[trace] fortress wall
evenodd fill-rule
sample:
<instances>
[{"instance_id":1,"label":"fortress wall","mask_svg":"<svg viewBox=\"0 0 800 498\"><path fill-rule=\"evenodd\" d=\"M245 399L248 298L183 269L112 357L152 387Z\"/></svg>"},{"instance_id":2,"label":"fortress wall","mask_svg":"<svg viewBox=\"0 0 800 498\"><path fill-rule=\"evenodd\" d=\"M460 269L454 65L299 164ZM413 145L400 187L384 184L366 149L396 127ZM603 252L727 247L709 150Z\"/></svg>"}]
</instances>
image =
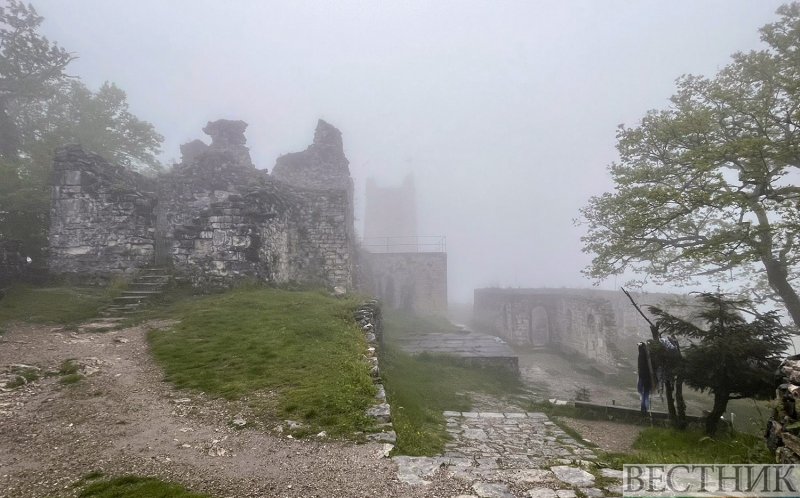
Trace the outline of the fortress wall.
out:
<instances>
[{"instance_id":1,"label":"fortress wall","mask_svg":"<svg viewBox=\"0 0 800 498\"><path fill-rule=\"evenodd\" d=\"M354 238L352 185L338 130L325 123L319 125L315 138L338 141L338 146L314 143L307 152L293 154L292 167L303 169L303 164L311 164L311 170L291 173L293 179L309 177L329 163L340 179L323 190L315 183L281 181L254 167L244 144L244 122L219 120L203 129L213 137L211 146L197 140L182 147L183 162L153 181L155 194L145 194L139 186L147 180L74 146L60 150L56 158L50 236L50 268L54 273L108 276L153 264L173 267L177 276L197 286L226 286L245 277L278 284L292 281L320 285L352 287Z\"/></svg>"},{"instance_id":2,"label":"fortress wall","mask_svg":"<svg viewBox=\"0 0 800 498\"><path fill-rule=\"evenodd\" d=\"M154 253L155 214L156 196L147 190L151 186L141 175L111 164L96 154L85 152L78 146L68 146L57 150L54 163L49 244L49 268L56 274L80 276L84 278L103 277L128 273L152 261Z\"/></svg>"},{"instance_id":3,"label":"fortress wall","mask_svg":"<svg viewBox=\"0 0 800 498\"><path fill-rule=\"evenodd\" d=\"M474 318L476 325L486 331L499 336L516 345L548 346L570 353L575 353L604 365L613 366L626 357L630 362L630 355L639 341L649 339L650 335L648 324L636 311L622 292L594 290L552 289L506 289L489 288L476 290L474 296ZM668 294L644 294L638 293L633 295L640 305L659 305L671 310L676 309L680 296Z\"/></svg>"},{"instance_id":4,"label":"fortress wall","mask_svg":"<svg viewBox=\"0 0 800 498\"><path fill-rule=\"evenodd\" d=\"M366 280L364 286L368 292L379 297L386 307L400 309L421 314L446 314L448 301L447 292L447 253L377 253L361 252L361 260L365 268L361 273Z\"/></svg>"}]
</instances>

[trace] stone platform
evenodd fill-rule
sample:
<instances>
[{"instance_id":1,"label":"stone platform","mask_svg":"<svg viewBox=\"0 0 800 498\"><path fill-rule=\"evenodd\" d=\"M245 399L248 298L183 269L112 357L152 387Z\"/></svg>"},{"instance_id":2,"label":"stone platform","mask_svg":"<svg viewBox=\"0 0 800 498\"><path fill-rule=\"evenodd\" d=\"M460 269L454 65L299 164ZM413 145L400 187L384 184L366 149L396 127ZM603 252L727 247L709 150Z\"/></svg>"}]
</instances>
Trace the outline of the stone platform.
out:
<instances>
[{"instance_id":1,"label":"stone platform","mask_svg":"<svg viewBox=\"0 0 800 498\"><path fill-rule=\"evenodd\" d=\"M510 347L502 339L492 336L469 331L461 331L450 333L432 333L404 339L399 344L405 352L413 354L427 353L432 354L446 354L457 358L463 363L471 366L503 368L518 374L518 357Z\"/></svg>"}]
</instances>

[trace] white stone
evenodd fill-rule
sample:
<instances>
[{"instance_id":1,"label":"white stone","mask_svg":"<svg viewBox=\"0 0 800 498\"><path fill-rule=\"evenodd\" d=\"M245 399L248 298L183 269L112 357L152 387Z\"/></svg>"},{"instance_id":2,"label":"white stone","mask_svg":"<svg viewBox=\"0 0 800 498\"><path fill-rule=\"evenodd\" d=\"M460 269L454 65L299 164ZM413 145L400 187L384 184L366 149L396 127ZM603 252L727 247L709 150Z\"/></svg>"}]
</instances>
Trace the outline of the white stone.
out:
<instances>
[{"instance_id":1,"label":"white stone","mask_svg":"<svg viewBox=\"0 0 800 498\"><path fill-rule=\"evenodd\" d=\"M604 494L600 489L594 487L591 487L587 488L580 488L580 491L589 498L601 498L605 495Z\"/></svg>"},{"instance_id":2,"label":"white stone","mask_svg":"<svg viewBox=\"0 0 800 498\"><path fill-rule=\"evenodd\" d=\"M502 413L492 412L481 412L477 415L481 418L504 418Z\"/></svg>"},{"instance_id":3,"label":"white stone","mask_svg":"<svg viewBox=\"0 0 800 498\"><path fill-rule=\"evenodd\" d=\"M599 470L601 471L600 472L603 477L617 479L622 479L623 475L622 471L620 470L611 469L607 468L603 468Z\"/></svg>"},{"instance_id":4,"label":"white stone","mask_svg":"<svg viewBox=\"0 0 800 498\"><path fill-rule=\"evenodd\" d=\"M573 486L589 487L594 485L595 479L592 474L579 468L563 465L565 466L553 466L551 469L558 479Z\"/></svg>"},{"instance_id":5,"label":"white stone","mask_svg":"<svg viewBox=\"0 0 800 498\"><path fill-rule=\"evenodd\" d=\"M472 488L480 498L515 498L513 494L510 491L507 485L499 483L490 483L478 482L473 484Z\"/></svg>"},{"instance_id":6,"label":"white stone","mask_svg":"<svg viewBox=\"0 0 800 498\"><path fill-rule=\"evenodd\" d=\"M548 488L535 488L527 491L527 496L531 498L557 498L555 490Z\"/></svg>"},{"instance_id":7,"label":"white stone","mask_svg":"<svg viewBox=\"0 0 800 498\"><path fill-rule=\"evenodd\" d=\"M576 498L576 494L574 490L568 489L564 489L560 490L556 490L556 495L560 498Z\"/></svg>"},{"instance_id":8,"label":"white stone","mask_svg":"<svg viewBox=\"0 0 800 498\"><path fill-rule=\"evenodd\" d=\"M481 440L482 441L488 438L487 434L481 429L466 429L463 433L463 437L467 439Z\"/></svg>"},{"instance_id":9,"label":"white stone","mask_svg":"<svg viewBox=\"0 0 800 498\"><path fill-rule=\"evenodd\" d=\"M299 422L291 420L285 420L285 422L290 430L293 430L298 429L303 427L303 424Z\"/></svg>"}]
</instances>

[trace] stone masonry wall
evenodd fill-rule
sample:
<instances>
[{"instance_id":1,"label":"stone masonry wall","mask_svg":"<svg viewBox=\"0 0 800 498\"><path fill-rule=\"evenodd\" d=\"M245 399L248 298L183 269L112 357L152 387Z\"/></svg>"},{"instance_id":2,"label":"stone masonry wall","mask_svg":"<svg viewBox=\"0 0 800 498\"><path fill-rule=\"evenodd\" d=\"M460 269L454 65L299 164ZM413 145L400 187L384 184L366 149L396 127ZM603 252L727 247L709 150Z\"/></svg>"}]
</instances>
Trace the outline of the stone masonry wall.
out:
<instances>
[{"instance_id":1,"label":"stone masonry wall","mask_svg":"<svg viewBox=\"0 0 800 498\"><path fill-rule=\"evenodd\" d=\"M349 288L353 287L354 246L352 190L339 190L317 191L302 189L294 189L302 202L298 213L297 250L300 257L296 265L299 275L293 279L302 281L321 277L330 284Z\"/></svg>"},{"instance_id":2,"label":"stone masonry wall","mask_svg":"<svg viewBox=\"0 0 800 498\"><path fill-rule=\"evenodd\" d=\"M326 123L315 133L315 143L307 151L295 154L291 167L298 167L304 174L283 168L293 182L282 181L253 166L243 135L246 124L240 121L218 120L203 128L213 138L210 146L198 140L182 145L183 161L155 180L157 194L143 194L144 180L79 149L65 149L56 157L50 267L56 273L97 273L105 276L152 264L173 266L177 277L199 286L226 286L241 278L253 278L267 282L295 282L352 287L354 237L352 187L339 131ZM311 175L327 164L344 176L324 190L314 181L302 182L306 175ZM128 261L120 262L115 248L130 248L134 243L141 246ZM316 143L317 139L334 143Z\"/></svg>"},{"instance_id":3,"label":"stone masonry wall","mask_svg":"<svg viewBox=\"0 0 800 498\"><path fill-rule=\"evenodd\" d=\"M474 306L475 321L482 327L516 345L550 346L569 353L577 353L600 364L615 366L616 362L613 351L618 338L614 312L608 301L576 294L518 289L479 289L475 291Z\"/></svg>"},{"instance_id":4,"label":"stone masonry wall","mask_svg":"<svg viewBox=\"0 0 800 498\"><path fill-rule=\"evenodd\" d=\"M772 415L767 423L767 428L765 436L768 448L774 453L776 463L785 464L800 464L800 355L793 355L784 360L776 373L776 396Z\"/></svg>"},{"instance_id":5,"label":"stone masonry wall","mask_svg":"<svg viewBox=\"0 0 800 498\"><path fill-rule=\"evenodd\" d=\"M366 281L362 284L366 291L378 296L387 307L409 311L421 314L446 314L448 301L447 290L447 253L377 253L361 252L361 262L364 267L361 273Z\"/></svg>"},{"instance_id":6,"label":"stone masonry wall","mask_svg":"<svg viewBox=\"0 0 800 498\"><path fill-rule=\"evenodd\" d=\"M299 249L304 256L299 264L306 275L320 275L334 285L352 287L354 283L355 245L353 183L349 170L349 162L344 153L341 132L325 121L319 120L315 131L313 143L304 151L287 154L278 158L272 173L273 178L291 187L302 201L298 231Z\"/></svg>"},{"instance_id":7,"label":"stone masonry wall","mask_svg":"<svg viewBox=\"0 0 800 498\"><path fill-rule=\"evenodd\" d=\"M153 260L155 224L154 208L157 203L155 195L148 192L148 182L142 176L118 166L112 165L96 154L86 152L79 146L69 146L58 149L54 162L49 244L50 270L56 274L78 275L84 278L101 277L129 273L139 267L149 264Z\"/></svg>"},{"instance_id":8,"label":"stone masonry wall","mask_svg":"<svg viewBox=\"0 0 800 498\"><path fill-rule=\"evenodd\" d=\"M489 288L476 290L474 296L474 319L478 327L504 338L513 344L554 347L566 352L576 353L602 364L613 367L621 360L635 361L636 344L651 337L648 325L621 291L562 289L507 289ZM676 295L659 293L648 294L634 293L634 297L640 306L655 305L680 314L679 304L684 298Z\"/></svg>"}]
</instances>

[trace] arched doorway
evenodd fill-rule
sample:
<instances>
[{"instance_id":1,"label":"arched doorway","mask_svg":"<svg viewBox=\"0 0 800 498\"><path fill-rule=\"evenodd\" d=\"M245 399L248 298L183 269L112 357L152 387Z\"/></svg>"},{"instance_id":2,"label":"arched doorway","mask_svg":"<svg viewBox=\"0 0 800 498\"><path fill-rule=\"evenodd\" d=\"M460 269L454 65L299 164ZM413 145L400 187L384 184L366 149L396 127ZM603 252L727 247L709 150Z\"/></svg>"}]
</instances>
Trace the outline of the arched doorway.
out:
<instances>
[{"instance_id":1,"label":"arched doorway","mask_svg":"<svg viewBox=\"0 0 800 498\"><path fill-rule=\"evenodd\" d=\"M545 346L549 344L550 340L549 318L546 309L542 306L537 306L531 310L530 318L529 337L530 343L534 346Z\"/></svg>"}]
</instances>

